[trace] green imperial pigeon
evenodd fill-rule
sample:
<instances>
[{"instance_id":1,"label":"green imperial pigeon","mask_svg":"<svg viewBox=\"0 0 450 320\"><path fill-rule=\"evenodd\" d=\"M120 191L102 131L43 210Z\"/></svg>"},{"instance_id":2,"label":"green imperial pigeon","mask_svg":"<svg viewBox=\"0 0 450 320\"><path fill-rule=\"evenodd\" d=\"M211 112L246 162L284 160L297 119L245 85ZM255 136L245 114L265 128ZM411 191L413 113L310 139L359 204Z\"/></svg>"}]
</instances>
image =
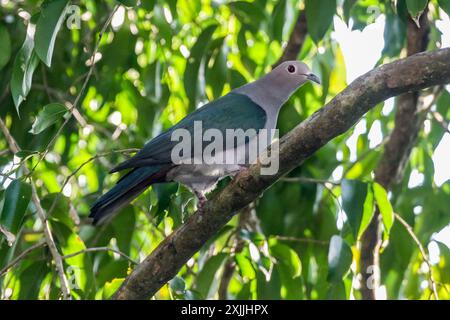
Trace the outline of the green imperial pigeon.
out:
<instances>
[{"instance_id":1,"label":"green imperial pigeon","mask_svg":"<svg viewBox=\"0 0 450 320\"><path fill-rule=\"evenodd\" d=\"M272 132L262 147L258 146L258 153L252 158L243 152L256 137L264 130L273 132L276 126L279 111L282 106L299 87L309 80L320 84L319 78L311 72L306 64L296 61L288 61L279 65L266 75L258 80L233 90L225 96L204 105L187 116L175 125L148 142L144 146L135 156L113 168L110 173L125 170L129 170L117 183L113 188L99 198L91 208L90 216L95 224L124 207L151 185L156 183L173 182L182 183L195 193L199 201L197 209L201 210L206 201L205 193L213 188L219 179L236 174L254 160L270 143L273 138ZM228 159L231 154L235 157L233 161L217 162L198 161L198 148L205 151L207 147L205 140L211 140L211 133L226 136L230 130L245 131L252 129L256 133L236 142L223 148L223 151L215 151L213 159ZM194 134L194 141L189 144L190 148L179 150L175 154L179 154L181 161L173 161L174 151L178 146L180 138L185 134ZM203 140L196 141L195 135L199 128L204 131ZM244 153L245 160L240 159Z\"/></svg>"}]
</instances>

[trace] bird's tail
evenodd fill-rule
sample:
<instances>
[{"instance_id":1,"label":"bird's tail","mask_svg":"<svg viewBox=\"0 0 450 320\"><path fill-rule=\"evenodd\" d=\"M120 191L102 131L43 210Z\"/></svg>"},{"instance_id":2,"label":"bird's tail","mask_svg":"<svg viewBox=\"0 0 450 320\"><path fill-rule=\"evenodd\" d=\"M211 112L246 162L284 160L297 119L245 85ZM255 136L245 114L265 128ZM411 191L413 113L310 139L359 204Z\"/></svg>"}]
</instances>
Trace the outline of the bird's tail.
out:
<instances>
[{"instance_id":1,"label":"bird's tail","mask_svg":"<svg viewBox=\"0 0 450 320\"><path fill-rule=\"evenodd\" d=\"M131 202L135 198L143 192L149 186L154 183L163 182L166 174L167 170L159 166L152 166L150 167L143 167L134 169L122 177L113 188L103 195L95 202L91 208L89 217L93 218L93 224L96 225Z\"/></svg>"}]
</instances>

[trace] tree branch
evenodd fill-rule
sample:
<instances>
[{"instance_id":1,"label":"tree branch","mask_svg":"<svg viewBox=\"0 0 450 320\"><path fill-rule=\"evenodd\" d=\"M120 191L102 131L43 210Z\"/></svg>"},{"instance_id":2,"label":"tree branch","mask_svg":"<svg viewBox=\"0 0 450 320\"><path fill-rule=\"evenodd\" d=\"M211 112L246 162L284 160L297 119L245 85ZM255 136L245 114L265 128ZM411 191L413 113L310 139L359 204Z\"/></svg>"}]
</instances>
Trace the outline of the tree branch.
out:
<instances>
[{"instance_id":1,"label":"tree branch","mask_svg":"<svg viewBox=\"0 0 450 320\"><path fill-rule=\"evenodd\" d=\"M36 249L40 248L47 245L48 244L44 241L39 241L34 244L22 252L15 258L3 268L0 271L0 277L1 277L8 272L7 271L13 267L23 259L30 253Z\"/></svg>"},{"instance_id":2,"label":"tree branch","mask_svg":"<svg viewBox=\"0 0 450 320\"><path fill-rule=\"evenodd\" d=\"M381 66L358 78L325 106L295 128L280 140L279 157L279 170L277 174L264 176L260 174L261 164L257 163L239 174L220 192L206 203L203 214L196 213L189 217L187 221L160 243L158 247L129 275L113 297L115 299L145 299L152 296L169 280L174 277L183 265L215 234L241 209L260 196L266 189L291 170L300 165L310 156L333 138L347 131L367 112L377 104L389 98L406 92L415 91L436 85L450 83L450 48L415 55Z\"/></svg>"},{"instance_id":3,"label":"tree branch","mask_svg":"<svg viewBox=\"0 0 450 320\"><path fill-rule=\"evenodd\" d=\"M402 179L405 166L408 162L409 157L423 123L424 118L418 112L419 93L415 91L404 93L397 98L397 109L395 117L395 126L384 148L383 154L375 171L375 181L379 183L387 190ZM362 278L361 293L364 300L376 300L376 291L379 286L379 250L381 246L380 213L376 206L374 215L369 225L361 237L361 255L360 262ZM426 12L420 17L420 29L411 18L408 20L407 35L407 55L411 56L419 52L426 50L428 38L429 29ZM369 286L365 284L371 283L370 278L372 277L375 285ZM377 274L372 274L367 270L377 270Z\"/></svg>"},{"instance_id":4,"label":"tree branch","mask_svg":"<svg viewBox=\"0 0 450 320\"><path fill-rule=\"evenodd\" d=\"M427 265L429 270L428 275L429 279L430 287L437 301L438 300L439 300L436 283L432 271L432 265L430 261L427 253L425 249L418 238L415 234L412 227L399 215L399 214L395 213L394 214L395 219L401 223L418 247L424 261Z\"/></svg>"}]
</instances>

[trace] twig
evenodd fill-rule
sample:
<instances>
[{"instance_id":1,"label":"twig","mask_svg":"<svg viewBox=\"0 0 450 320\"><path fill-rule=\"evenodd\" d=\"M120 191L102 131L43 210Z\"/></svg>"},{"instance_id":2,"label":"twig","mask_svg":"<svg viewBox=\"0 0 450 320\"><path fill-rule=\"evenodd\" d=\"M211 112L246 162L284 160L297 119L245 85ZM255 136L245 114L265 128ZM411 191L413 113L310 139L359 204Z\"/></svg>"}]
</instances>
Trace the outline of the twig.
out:
<instances>
[{"instance_id":1,"label":"twig","mask_svg":"<svg viewBox=\"0 0 450 320\"><path fill-rule=\"evenodd\" d=\"M425 263L427 264L429 270L428 275L429 273L429 280L430 288L434 295L437 301L439 298L436 286L436 282L433 275L432 270L432 266L429 260L428 254L426 253L425 249L418 238L415 234L412 227L398 214L394 212L394 216L397 221L398 221L404 226L406 230L410 235L413 240L417 245Z\"/></svg>"},{"instance_id":2,"label":"twig","mask_svg":"<svg viewBox=\"0 0 450 320\"><path fill-rule=\"evenodd\" d=\"M2 233L5 237L9 245L11 245L15 242L16 238L16 236L12 233L5 227L1 225L0 226L0 233Z\"/></svg>"},{"instance_id":3,"label":"twig","mask_svg":"<svg viewBox=\"0 0 450 320\"><path fill-rule=\"evenodd\" d=\"M434 120L448 133L450 133L449 124L450 123L447 123L442 115L438 112L434 111L435 112L431 112L431 114Z\"/></svg>"},{"instance_id":4,"label":"twig","mask_svg":"<svg viewBox=\"0 0 450 320\"><path fill-rule=\"evenodd\" d=\"M87 248L74 253L69 254L62 257L64 259L68 259L78 255L90 252L92 252L107 251L115 253L126 259L137 266L140 263L138 262L119 250L113 249L115 248L103 247L93 247L91 248Z\"/></svg>"},{"instance_id":5,"label":"twig","mask_svg":"<svg viewBox=\"0 0 450 320\"><path fill-rule=\"evenodd\" d=\"M321 184L326 185L324 184L329 184L337 186L340 185L340 182L334 181L317 179L313 178L305 177L282 177L284 178L280 179L281 181L290 182L301 182L310 183Z\"/></svg>"},{"instance_id":6,"label":"twig","mask_svg":"<svg viewBox=\"0 0 450 320\"><path fill-rule=\"evenodd\" d=\"M324 240L320 240L308 238L302 238L286 236L280 236L278 235L274 237L274 238L281 241L298 242L303 243L307 243L319 245L323 245L325 246L329 245L329 242Z\"/></svg>"},{"instance_id":7,"label":"twig","mask_svg":"<svg viewBox=\"0 0 450 320\"><path fill-rule=\"evenodd\" d=\"M53 237L49 224L44 211L41 205L35 185L30 178L31 186L32 200L36 208L37 214L43 226L44 235L48 246L54 261L61 284L61 288L63 295L63 299L71 299L69 283L65 274L63 263L61 256L59 253L55 243ZM20 148L4 123L2 119L0 119L0 128L8 142L10 150L15 154L21 150ZM25 165L23 169L25 174L30 174L29 170Z\"/></svg>"},{"instance_id":8,"label":"twig","mask_svg":"<svg viewBox=\"0 0 450 320\"><path fill-rule=\"evenodd\" d=\"M36 249L40 248L47 245L45 241L41 241L39 242L38 242L26 249L22 252L8 264L3 268L0 271L0 277L1 277L7 273L9 269L10 269L20 262L23 259L30 253Z\"/></svg>"}]
</instances>

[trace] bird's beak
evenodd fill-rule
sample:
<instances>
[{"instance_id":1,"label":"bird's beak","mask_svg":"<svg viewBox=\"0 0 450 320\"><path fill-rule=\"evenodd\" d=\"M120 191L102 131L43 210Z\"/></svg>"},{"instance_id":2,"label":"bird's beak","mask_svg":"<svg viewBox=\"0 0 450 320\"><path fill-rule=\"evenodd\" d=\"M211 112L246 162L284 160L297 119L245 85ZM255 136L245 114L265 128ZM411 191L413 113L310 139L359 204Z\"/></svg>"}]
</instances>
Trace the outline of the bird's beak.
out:
<instances>
[{"instance_id":1,"label":"bird's beak","mask_svg":"<svg viewBox=\"0 0 450 320\"><path fill-rule=\"evenodd\" d=\"M314 82L318 84L321 84L321 81L319 77L312 73L311 73L307 75L306 74L307 79Z\"/></svg>"}]
</instances>

